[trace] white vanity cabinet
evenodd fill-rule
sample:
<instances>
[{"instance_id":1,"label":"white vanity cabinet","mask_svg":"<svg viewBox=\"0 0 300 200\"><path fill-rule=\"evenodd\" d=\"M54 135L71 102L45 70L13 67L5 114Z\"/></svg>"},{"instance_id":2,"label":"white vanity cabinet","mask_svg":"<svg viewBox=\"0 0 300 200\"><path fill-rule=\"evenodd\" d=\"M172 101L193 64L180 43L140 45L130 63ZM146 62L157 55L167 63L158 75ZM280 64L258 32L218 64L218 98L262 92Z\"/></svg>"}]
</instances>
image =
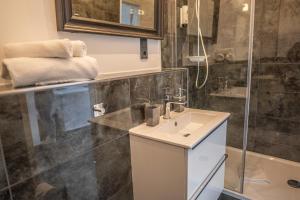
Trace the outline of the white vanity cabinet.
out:
<instances>
[{"instance_id":1,"label":"white vanity cabinet","mask_svg":"<svg viewBox=\"0 0 300 200\"><path fill-rule=\"evenodd\" d=\"M139 200L217 200L222 191L224 186L224 164L226 157L225 151L226 141L227 118L219 124L214 129L207 133L194 145L190 148L183 146L152 139L148 137L142 137L136 134L130 134L131 158L134 199Z\"/></svg>"}]
</instances>

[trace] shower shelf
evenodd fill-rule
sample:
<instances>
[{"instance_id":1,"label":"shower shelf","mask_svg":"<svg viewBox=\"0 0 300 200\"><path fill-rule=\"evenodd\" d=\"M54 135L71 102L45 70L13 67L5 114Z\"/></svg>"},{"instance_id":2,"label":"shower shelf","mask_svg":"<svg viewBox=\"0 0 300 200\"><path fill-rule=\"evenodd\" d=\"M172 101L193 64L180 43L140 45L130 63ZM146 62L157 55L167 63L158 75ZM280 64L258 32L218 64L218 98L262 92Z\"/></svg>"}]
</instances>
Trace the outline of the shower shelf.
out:
<instances>
[{"instance_id":1,"label":"shower shelf","mask_svg":"<svg viewBox=\"0 0 300 200\"><path fill-rule=\"evenodd\" d=\"M248 88L244 87L234 87L230 88L226 90L215 92L210 93L210 96L222 97L233 98L238 98L242 99L246 98L246 89Z\"/></svg>"},{"instance_id":2,"label":"shower shelf","mask_svg":"<svg viewBox=\"0 0 300 200\"><path fill-rule=\"evenodd\" d=\"M188 58L190 62L196 63L199 62L205 62L205 56L189 56L186 58ZM208 57L210 57L209 55Z\"/></svg>"}]
</instances>

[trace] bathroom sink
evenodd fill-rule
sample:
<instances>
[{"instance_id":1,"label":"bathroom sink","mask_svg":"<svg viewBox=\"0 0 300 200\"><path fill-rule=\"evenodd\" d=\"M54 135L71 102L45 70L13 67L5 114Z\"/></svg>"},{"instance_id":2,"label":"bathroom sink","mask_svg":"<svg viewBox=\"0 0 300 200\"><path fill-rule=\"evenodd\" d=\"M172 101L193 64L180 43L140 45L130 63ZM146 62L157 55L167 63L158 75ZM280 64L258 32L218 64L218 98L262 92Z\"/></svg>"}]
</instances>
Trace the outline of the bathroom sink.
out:
<instances>
[{"instance_id":1,"label":"bathroom sink","mask_svg":"<svg viewBox=\"0 0 300 200\"><path fill-rule=\"evenodd\" d=\"M195 109L185 109L185 111L181 113L171 112L171 119L164 119L161 116L160 124L155 127L148 127L145 123L134 128L130 129L130 134L151 139L187 148L192 148L199 143L217 127L221 124L228 118L230 114L228 113L211 111Z\"/></svg>"}]
</instances>

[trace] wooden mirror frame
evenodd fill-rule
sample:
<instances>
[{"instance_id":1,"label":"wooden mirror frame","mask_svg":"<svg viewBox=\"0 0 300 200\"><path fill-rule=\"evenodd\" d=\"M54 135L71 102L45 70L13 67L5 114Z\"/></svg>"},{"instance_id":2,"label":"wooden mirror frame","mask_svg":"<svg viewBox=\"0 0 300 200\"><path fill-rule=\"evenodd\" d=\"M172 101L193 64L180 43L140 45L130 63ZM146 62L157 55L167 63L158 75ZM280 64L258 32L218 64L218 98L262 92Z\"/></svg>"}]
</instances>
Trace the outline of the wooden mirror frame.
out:
<instances>
[{"instance_id":1,"label":"wooden mirror frame","mask_svg":"<svg viewBox=\"0 0 300 200\"><path fill-rule=\"evenodd\" d=\"M56 0L56 9L57 27L58 31L77 32L81 32L99 34L122 36L130 37L145 38L163 40L163 0L155 0L155 5L154 28L150 28L127 25L118 23L105 21L104 20L90 19L82 17L72 16L72 0Z\"/></svg>"}]
</instances>

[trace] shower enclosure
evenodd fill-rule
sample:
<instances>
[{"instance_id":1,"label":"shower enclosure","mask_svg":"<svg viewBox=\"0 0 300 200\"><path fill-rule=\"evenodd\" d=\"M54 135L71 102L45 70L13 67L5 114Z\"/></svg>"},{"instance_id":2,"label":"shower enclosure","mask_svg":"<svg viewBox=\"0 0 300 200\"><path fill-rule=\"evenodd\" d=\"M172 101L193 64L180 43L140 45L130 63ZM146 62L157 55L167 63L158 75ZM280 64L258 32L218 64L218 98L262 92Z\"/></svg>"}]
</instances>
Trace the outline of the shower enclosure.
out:
<instances>
[{"instance_id":1,"label":"shower enclosure","mask_svg":"<svg viewBox=\"0 0 300 200\"><path fill-rule=\"evenodd\" d=\"M291 179L300 181L300 60L300 0L201 0L200 13L200 20L205 46L209 56L208 81L203 89L198 90L195 86L198 71L200 70L199 83L204 80L206 72L205 63L201 63L199 70L197 64L197 54L199 42L197 31L197 19L195 9L195 0L168 0L166 4L165 23L165 35L162 44L163 67L189 68L189 107L195 108L230 112L231 116L228 124L227 151L229 158L226 163L225 186L228 192L235 192L251 199L265 200L272 199L300 199L300 189L294 188L288 185L287 181ZM188 6L187 16L188 22L185 18L185 9L180 9Z\"/></svg>"}]
</instances>

